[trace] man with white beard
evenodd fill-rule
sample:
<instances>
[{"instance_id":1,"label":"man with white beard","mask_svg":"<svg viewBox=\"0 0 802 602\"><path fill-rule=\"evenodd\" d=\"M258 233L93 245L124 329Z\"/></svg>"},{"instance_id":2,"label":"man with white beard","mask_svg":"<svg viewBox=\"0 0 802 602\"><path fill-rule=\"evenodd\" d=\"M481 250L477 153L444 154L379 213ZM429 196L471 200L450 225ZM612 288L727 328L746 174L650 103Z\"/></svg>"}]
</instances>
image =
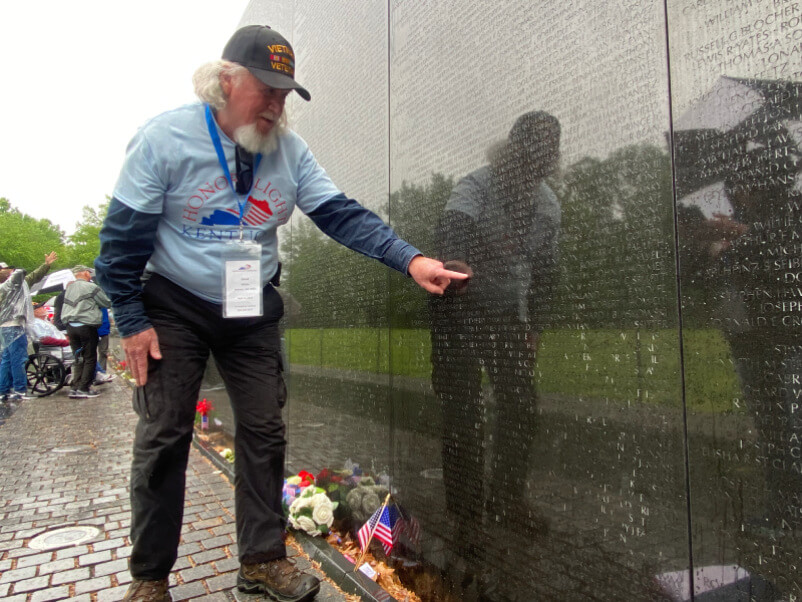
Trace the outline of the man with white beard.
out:
<instances>
[{"instance_id":1,"label":"man with white beard","mask_svg":"<svg viewBox=\"0 0 802 602\"><path fill-rule=\"evenodd\" d=\"M319 591L319 580L298 570L286 557L281 496L286 445L281 410L286 399L278 332L284 304L274 287L278 279L277 226L287 223L295 206L311 218L320 229L339 242L408 275L429 292L441 295L452 279L464 279L465 275L452 272L399 238L380 218L343 194L316 161L305 142L286 127L283 103L293 89L308 102L311 94L295 81L293 48L280 34L265 26L248 26L237 31L223 50L223 59L201 67L193 78L200 101L157 116L142 127L131 141L101 234L101 251L96 263L97 280L110 296L127 360L138 386L133 399L139 418L135 436L131 482L132 523L131 584L124 600L169 601L168 576L177 555L183 515L185 474L199 389L209 353L213 354L228 391L236 419L236 460L235 497L240 568L236 583L242 592L262 592L286 602L309 600Z\"/></svg>"}]
</instances>

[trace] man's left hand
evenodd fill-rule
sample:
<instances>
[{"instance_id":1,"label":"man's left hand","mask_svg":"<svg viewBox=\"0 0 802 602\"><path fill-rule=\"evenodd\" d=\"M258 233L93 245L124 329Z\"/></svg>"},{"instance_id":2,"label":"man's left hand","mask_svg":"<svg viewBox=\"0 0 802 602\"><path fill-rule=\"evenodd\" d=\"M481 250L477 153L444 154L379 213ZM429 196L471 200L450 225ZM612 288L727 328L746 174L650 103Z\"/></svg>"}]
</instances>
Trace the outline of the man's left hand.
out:
<instances>
[{"instance_id":1,"label":"man's left hand","mask_svg":"<svg viewBox=\"0 0 802 602\"><path fill-rule=\"evenodd\" d=\"M51 265L53 263L57 260L58 256L56 252L51 252L45 256L45 262L47 265Z\"/></svg>"},{"instance_id":2,"label":"man's left hand","mask_svg":"<svg viewBox=\"0 0 802 602\"><path fill-rule=\"evenodd\" d=\"M441 261L419 255L412 259L408 268L409 273L416 283L429 292L435 294L442 295L452 280L463 280L469 277L468 274L458 272L445 269Z\"/></svg>"}]
</instances>

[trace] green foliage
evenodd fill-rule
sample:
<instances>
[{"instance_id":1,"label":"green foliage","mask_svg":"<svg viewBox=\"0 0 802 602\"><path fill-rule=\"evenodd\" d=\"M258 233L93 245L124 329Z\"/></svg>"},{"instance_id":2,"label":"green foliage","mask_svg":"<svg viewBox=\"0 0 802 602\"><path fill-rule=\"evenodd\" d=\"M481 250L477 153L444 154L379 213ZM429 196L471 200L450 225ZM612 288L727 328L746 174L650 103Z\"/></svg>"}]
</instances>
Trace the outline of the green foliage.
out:
<instances>
[{"instance_id":1,"label":"green foliage","mask_svg":"<svg viewBox=\"0 0 802 602\"><path fill-rule=\"evenodd\" d=\"M652 145L633 145L619 150L605 159L585 158L570 166L554 187L562 206L562 227L560 235L560 282L556 299L552 300L553 313L552 322L555 326L581 326L585 328L629 328L633 327L664 328L676 326L676 305L673 208L670 161L666 152Z\"/></svg>"},{"instance_id":2,"label":"green foliage","mask_svg":"<svg viewBox=\"0 0 802 602\"><path fill-rule=\"evenodd\" d=\"M543 318L552 328L670 328L677 325L677 308L673 205L669 154L652 145L634 145L622 148L605 159L585 157L567 168L560 178L549 182L562 206L558 287L549 294L549 310ZM293 221L291 235L283 240L282 258L285 262L287 290L301 306L301 311L291 324L296 327L375 327L387 324L400 329L428 328L427 294L402 275L388 271L378 263L353 254L318 232L306 218ZM397 233L428 256L435 255L434 230L454 186L454 177L435 173L422 185L403 183L389 198L389 221Z\"/></svg>"},{"instance_id":3,"label":"green foliage","mask_svg":"<svg viewBox=\"0 0 802 602\"><path fill-rule=\"evenodd\" d=\"M64 250L64 243L65 233L48 219L36 219L16 209L6 198L0 198L0 261L31 271L43 263L46 254L55 251L61 256Z\"/></svg>"},{"instance_id":4,"label":"green foliage","mask_svg":"<svg viewBox=\"0 0 802 602\"><path fill-rule=\"evenodd\" d=\"M435 252L434 229L442 214L454 184L453 178L437 173L432 173L430 182L419 186L402 182L401 188L390 195L390 223L399 236L420 250L426 255L433 256Z\"/></svg>"},{"instance_id":5,"label":"green foliage","mask_svg":"<svg viewBox=\"0 0 802 602\"><path fill-rule=\"evenodd\" d=\"M454 185L454 179L438 173L432 173L429 182L419 186L402 182L401 188L390 195L390 216L391 224L399 236L417 248L426 256L436 257L436 242L434 238L434 230L439 221ZM389 301L392 311L390 317L392 325L397 328L423 328L428 326L427 293L400 273L393 271L390 276L389 293Z\"/></svg>"},{"instance_id":6,"label":"green foliage","mask_svg":"<svg viewBox=\"0 0 802 602\"><path fill-rule=\"evenodd\" d=\"M376 261L352 252L321 233L306 217L299 216L292 221L291 229L284 228L280 249L283 265L282 287L299 306L299 312L290 319L294 327L374 327L387 324L388 304L391 308L395 325L424 327L426 315L426 293L404 276L388 269ZM433 247L433 227L442 212L453 185L452 179L433 173L430 183L420 186L403 183L401 189L392 194L390 200L390 223L399 235L426 254L431 254Z\"/></svg>"},{"instance_id":7,"label":"green foliage","mask_svg":"<svg viewBox=\"0 0 802 602\"><path fill-rule=\"evenodd\" d=\"M99 253L100 249L99 233L108 210L110 200L108 196L106 201L97 207L84 206L82 210L82 221L78 223L75 232L68 237L67 255L65 258L69 266L80 264L91 266Z\"/></svg>"},{"instance_id":8,"label":"green foliage","mask_svg":"<svg viewBox=\"0 0 802 602\"><path fill-rule=\"evenodd\" d=\"M97 207L87 205L83 209L82 221L78 224L75 232L67 237L62 229L47 219L37 219L23 213L15 207L5 198L0 198L0 261L31 271L43 263L45 255L54 251L58 254L58 259L52 266L52 270L65 268L80 264L91 265L99 252L99 232L108 209L109 199Z\"/></svg>"},{"instance_id":9,"label":"green foliage","mask_svg":"<svg viewBox=\"0 0 802 602\"><path fill-rule=\"evenodd\" d=\"M682 400L679 375L680 354L675 330L625 330L599 329L590 331L562 329L544 332L541 338L535 375L536 386L542 394L609 401L625 404L679 406ZM429 331L421 329L389 329L389 363L387 329L355 329L317 328L288 330L286 336L291 363L427 379L431 376ZM728 345L718 330L686 330L684 334L685 346L685 396L688 409L703 413L742 411L735 402L741 396Z\"/></svg>"},{"instance_id":10,"label":"green foliage","mask_svg":"<svg viewBox=\"0 0 802 602\"><path fill-rule=\"evenodd\" d=\"M386 268L377 262L354 253L320 232L307 217L300 216L293 221L289 236L285 236L281 249L281 257L285 264L282 276L282 290L292 296L296 311L290 320L293 326L313 327L327 325L352 326L385 325L387 277Z\"/></svg>"}]
</instances>

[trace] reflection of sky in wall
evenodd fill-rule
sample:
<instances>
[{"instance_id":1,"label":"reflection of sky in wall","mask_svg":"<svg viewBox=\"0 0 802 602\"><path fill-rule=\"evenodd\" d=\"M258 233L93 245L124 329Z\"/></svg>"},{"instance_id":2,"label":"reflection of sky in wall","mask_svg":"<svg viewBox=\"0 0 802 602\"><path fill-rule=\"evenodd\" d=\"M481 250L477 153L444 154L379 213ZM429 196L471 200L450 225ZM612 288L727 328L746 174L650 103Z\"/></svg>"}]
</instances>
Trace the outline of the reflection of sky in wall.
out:
<instances>
[{"instance_id":1,"label":"reflection of sky in wall","mask_svg":"<svg viewBox=\"0 0 802 602\"><path fill-rule=\"evenodd\" d=\"M720 2L697 0L669 1L668 8L673 102L675 115L681 115L687 108L710 90L721 75L743 78L778 79L799 81L802 77L802 4L793 0L759 0Z\"/></svg>"},{"instance_id":2,"label":"reflection of sky in wall","mask_svg":"<svg viewBox=\"0 0 802 602\"><path fill-rule=\"evenodd\" d=\"M374 2L253 0L242 21L271 23L295 43L298 60L298 79L312 92L312 103L292 102L291 109L297 131L307 139L317 157L344 191L377 209L386 204L388 147L393 191L403 182L427 182L432 171L459 176L484 163L487 146L505 136L518 114L540 108L556 115L563 125L563 165L588 155L602 157L625 145L646 142L664 147L669 120L665 15L661 3L622 0L600 3L589 0L544 0L533 4L512 0L477 0L467 3L414 0L390 0L388 49L386 2ZM713 87L719 76L800 79L802 32L798 3L779 0L754 0L726 3L698 0L668 1L673 107L675 118ZM387 116L387 62L390 55L390 112ZM392 142L387 141L388 119Z\"/></svg>"},{"instance_id":3,"label":"reflection of sky in wall","mask_svg":"<svg viewBox=\"0 0 802 602\"><path fill-rule=\"evenodd\" d=\"M295 129L309 144L317 159L341 189L370 208L386 215L387 207L387 28L386 4L376 2L332 2L325 0L307 0L303 2L252 2L244 18L249 22L270 23L268 16L271 11L280 10L293 16L294 27L281 32L293 43L296 54L297 78L310 92L312 99L309 103L294 98L289 107L290 117Z\"/></svg>"},{"instance_id":4,"label":"reflection of sky in wall","mask_svg":"<svg viewBox=\"0 0 802 602\"><path fill-rule=\"evenodd\" d=\"M668 21L671 61L671 77L674 125L675 130L713 128L726 132L762 106L763 97L748 87L725 77L799 81L802 77L802 13L798 2L783 0L755 0L721 3L702 0L669 1ZM723 180L698 189L678 200L681 204L698 206L706 217L732 214L733 208L726 193ZM796 122L785 122L792 137L799 143ZM755 147L758 143L750 142L746 148Z\"/></svg>"},{"instance_id":5,"label":"reflection of sky in wall","mask_svg":"<svg viewBox=\"0 0 802 602\"><path fill-rule=\"evenodd\" d=\"M391 19L394 55L391 65L392 184L395 189L402 180L421 182L433 171L459 176L483 163L488 144L505 136L518 114L539 108L555 114L563 125L563 153L565 165L585 155L602 156L623 145L645 141L663 145L668 118L663 11L657 3L633 7L621 2L600 3L587 1L569 2L554 0L535 3L483 0L466 4L402 0L395 3Z\"/></svg>"}]
</instances>

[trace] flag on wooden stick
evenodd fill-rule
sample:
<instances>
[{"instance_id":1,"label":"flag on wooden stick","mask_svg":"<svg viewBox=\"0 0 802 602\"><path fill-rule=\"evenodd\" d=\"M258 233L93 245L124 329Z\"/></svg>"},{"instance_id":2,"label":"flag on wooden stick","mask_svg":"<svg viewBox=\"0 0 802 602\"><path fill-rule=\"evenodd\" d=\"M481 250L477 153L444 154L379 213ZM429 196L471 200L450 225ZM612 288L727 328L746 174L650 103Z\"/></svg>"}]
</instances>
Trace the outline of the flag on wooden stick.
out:
<instances>
[{"instance_id":1,"label":"flag on wooden stick","mask_svg":"<svg viewBox=\"0 0 802 602\"><path fill-rule=\"evenodd\" d=\"M361 549L365 550L373 537L381 541L385 552L389 554L401 528L403 523L394 504L390 505L386 504L378 509L360 529L357 534Z\"/></svg>"}]
</instances>

